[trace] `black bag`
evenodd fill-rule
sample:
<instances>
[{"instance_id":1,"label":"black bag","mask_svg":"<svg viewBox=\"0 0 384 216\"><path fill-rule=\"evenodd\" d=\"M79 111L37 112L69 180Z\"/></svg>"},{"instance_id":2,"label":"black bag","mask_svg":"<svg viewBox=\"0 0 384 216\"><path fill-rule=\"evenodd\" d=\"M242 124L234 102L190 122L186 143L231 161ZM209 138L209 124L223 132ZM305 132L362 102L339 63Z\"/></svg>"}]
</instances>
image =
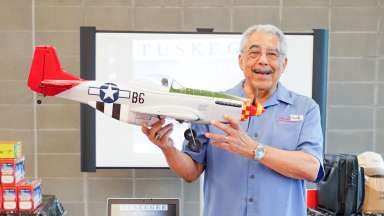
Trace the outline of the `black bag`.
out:
<instances>
[{"instance_id":1,"label":"black bag","mask_svg":"<svg viewBox=\"0 0 384 216\"><path fill-rule=\"evenodd\" d=\"M359 214L364 200L364 170L359 168L357 156L348 154L326 154L324 157L324 168L325 174L323 180L320 181L318 195L318 205L320 209L325 209L332 212L336 215L342 215L347 216Z\"/></svg>"}]
</instances>

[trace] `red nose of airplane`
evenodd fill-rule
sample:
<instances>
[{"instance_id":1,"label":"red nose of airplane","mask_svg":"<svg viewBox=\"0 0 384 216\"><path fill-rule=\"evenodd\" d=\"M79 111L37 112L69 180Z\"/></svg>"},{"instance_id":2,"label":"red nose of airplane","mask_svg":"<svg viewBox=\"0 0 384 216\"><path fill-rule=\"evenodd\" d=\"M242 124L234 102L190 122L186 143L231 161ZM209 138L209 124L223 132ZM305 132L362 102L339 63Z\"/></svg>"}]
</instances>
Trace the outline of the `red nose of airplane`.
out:
<instances>
[{"instance_id":1,"label":"red nose of airplane","mask_svg":"<svg viewBox=\"0 0 384 216\"><path fill-rule=\"evenodd\" d=\"M264 108L260 103L256 102L256 104L252 104L250 109L251 113L250 111L250 116L258 116L262 114L262 113L266 111L265 110Z\"/></svg>"},{"instance_id":2,"label":"red nose of airplane","mask_svg":"<svg viewBox=\"0 0 384 216\"><path fill-rule=\"evenodd\" d=\"M257 102L254 104L251 103L251 101L248 101L244 102L242 111L241 120L242 122L251 116L258 116L265 112L265 110L263 106L259 103Z\"/></svg>"}]
</instances>

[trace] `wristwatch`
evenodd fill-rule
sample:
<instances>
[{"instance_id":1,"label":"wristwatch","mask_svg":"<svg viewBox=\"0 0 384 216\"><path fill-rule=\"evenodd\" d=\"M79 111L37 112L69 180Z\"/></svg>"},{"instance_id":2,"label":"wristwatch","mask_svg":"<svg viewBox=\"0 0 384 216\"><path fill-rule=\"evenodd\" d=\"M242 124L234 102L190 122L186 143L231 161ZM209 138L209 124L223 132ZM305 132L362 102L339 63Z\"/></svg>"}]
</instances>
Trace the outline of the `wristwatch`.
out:
<instances>
[{"instance_id":1,"label":"wristwatch","mask_svg":"<svg viewBox=\"0 0 384 216\"><path fill-rule=\"evenodd\" d=\"M255 150L254 151L254 159L258 161L262 159L265 155L265 149L263 144L259 143Z\"/></svg>"}]
</instances>

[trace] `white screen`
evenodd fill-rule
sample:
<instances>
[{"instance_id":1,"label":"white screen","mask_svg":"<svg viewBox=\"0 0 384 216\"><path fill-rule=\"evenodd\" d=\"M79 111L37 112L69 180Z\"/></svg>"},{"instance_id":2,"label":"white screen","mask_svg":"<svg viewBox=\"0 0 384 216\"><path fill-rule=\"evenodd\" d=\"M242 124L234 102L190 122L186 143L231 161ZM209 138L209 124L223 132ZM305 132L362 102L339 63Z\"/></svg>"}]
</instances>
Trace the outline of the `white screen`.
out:
<instances>
[{"instance_id":1,"label":"white screen","mask_svg":"<svg viewBox=\"0 0 384 216\"><path fill-rule=\"evenodd\" d=\"M162 204L112 204L111 207L111 214L108 216L176 216L176 205Z\"/></svg>"},{"instance_id":2,"label":"white screen","mask_svg":"<svg viewBox=\"0 0 384 216\"><path fill-rule=\"evenodd\" d=\"M123 83L127 80L156 75L165 75L177 80L182 86L217 91L223 91L232 87L243 79L243 74L238 65L238 51L241 36L236 34L200 34L134 33L101 33L96 33L96 80L107 82L116 82ZM167 163L160 150L143 135L140 127L120 122L96 111L96 167L168 167ZM282 76L281 81L287 88L304 95L312 97L313 35L287 35L288 51L288 67ZM175 123L173 137L176 146L180 150L184 139L183 134L188 125Z\"/></svg>"}]
</instances>

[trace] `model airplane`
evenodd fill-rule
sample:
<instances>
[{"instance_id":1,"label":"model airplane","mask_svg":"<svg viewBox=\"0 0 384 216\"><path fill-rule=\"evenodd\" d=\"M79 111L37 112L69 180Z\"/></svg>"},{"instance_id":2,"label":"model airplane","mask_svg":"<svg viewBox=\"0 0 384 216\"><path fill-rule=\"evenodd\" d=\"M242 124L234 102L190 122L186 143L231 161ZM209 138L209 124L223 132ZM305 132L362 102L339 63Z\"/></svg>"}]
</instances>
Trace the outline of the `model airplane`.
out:
<instances>
[{"instance_id":1,"label":"model airplane","mask_svg":"<svg viewBox=\"0 0 384 216\"><path fill-rule=\"evenodd\" d=\"M62 69L54 47L46 46L37 46L35 50L28 81L28 85L32 90L45 96L54 96L76 101L89 105L99 111L115 119L132 124L141 125L144 123L151 125L161 118L173 118L180 122L189 122L194 123L209 124L211 120L220 120L224 121L223 117L225 114L242 121L246 120L251 116L256 116L261 115L264 111L263 106L259 103L243 98L230 95L224 93L181 87L176 81L172 81L166 78L161 78L158 83L151 82L147 80L139 80L129 81L122 84L115 83L83 80L73 75L66 72ZM190 140L194 140L195 133L191 130L187 130L185 134L186 139Z\"/></svg>"}]
</instances>

